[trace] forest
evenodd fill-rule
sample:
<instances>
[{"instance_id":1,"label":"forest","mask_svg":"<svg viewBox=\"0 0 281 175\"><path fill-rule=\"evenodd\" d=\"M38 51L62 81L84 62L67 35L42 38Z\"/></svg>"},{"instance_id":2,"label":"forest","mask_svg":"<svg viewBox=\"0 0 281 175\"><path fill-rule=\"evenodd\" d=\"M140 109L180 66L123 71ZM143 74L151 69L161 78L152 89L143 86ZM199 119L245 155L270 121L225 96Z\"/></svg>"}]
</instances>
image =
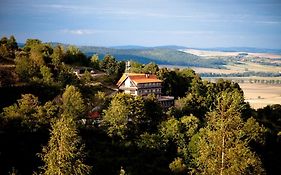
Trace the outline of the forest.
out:
<instances>
[{"instance_id":1,"label":"forest","mask_svg":"<svg viewBox=\"0 0 281 175\"><path fill-rule=\"evenodd\" d=\"M144 64L132 60L130 72L155 74L162 82L162 94L175 96L175 104L167 110L163 108L152 93L146 98L139 96L133 96L116 91L116 83L125 71L125 61L119 61L112 55L107 54L103 55L95 54L88 56L75 46L52 45L48 43L44 43L38 39L27 39L23 47L19 47L14 36L0 38L0 174L38 174L67 175L71 174L118 175L192 174L218 174L222 175L251 174L263 174L276 175L281 173L281 105L271 105L255 110L244 100L243 92L237 83L221 79L214 83L202 80L200 76L191 69L176 69L160 68L153 62ZM73 73L76 68L86 68L85 72L79 77ZM94 70L94 76L89 70Z\"/></svg>"}]
</instances>

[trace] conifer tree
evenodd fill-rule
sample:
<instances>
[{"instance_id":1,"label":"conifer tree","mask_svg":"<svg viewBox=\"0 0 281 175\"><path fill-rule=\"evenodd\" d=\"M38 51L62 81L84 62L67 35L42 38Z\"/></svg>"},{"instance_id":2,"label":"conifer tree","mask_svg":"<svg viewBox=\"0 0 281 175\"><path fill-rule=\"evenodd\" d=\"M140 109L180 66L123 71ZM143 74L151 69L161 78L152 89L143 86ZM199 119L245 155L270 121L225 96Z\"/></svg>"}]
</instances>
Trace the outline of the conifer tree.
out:
<instances>
[{"instance_id":1,"label":"conifer tree","mask_svg":"<svg viewBox=\"0 0 281 175\"><path fill-rule=\"evenodd\" d=\"M63 115L52 125L51 136L47 146L44 147L42 152L40 156L45 164L42 168L41 174L48 175L85 175L90 173L91 167L85 164L84 161L85 155L83 151L85 146L81 144L81 140L78 134L76 126L74 121L71 117Z\"/></svg>"},{"instance_id":2,"label":"conifer tree","mask_svg":"<svg viewBox=\"0 0 281 175\"><path fill-rule=\"evenodd\" d=\"M71 85L72 86L67 86L65 91L62 96L62 98L63 106L62 106L64 113L65 114L74 118L79 119L79 117L83 117L83 115L85 112L85 106L84 101L82 97L82 95L76 87Z\"/></svg>"}]
</instances>

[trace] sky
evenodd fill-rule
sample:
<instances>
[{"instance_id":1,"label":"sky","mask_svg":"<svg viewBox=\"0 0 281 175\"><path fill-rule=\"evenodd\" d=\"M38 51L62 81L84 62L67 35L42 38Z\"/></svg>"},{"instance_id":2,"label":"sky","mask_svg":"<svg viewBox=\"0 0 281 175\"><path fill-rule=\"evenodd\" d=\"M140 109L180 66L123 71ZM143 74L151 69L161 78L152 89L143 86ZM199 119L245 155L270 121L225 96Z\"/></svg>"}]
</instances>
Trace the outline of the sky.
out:
<instances>
[{"instance_id":1,"label":"sky","mask_svg":"<svg viewBox=\"0 0 281 175\"><path fill-rule=\"evenodd\" d=\"M77 45L110 46L133 45L150 46L173 45L201 48L222 47L251 47L281 49L281 0L48 0L0 0L0 37L14 35L18 42L24 42L28 38L37 38L45 42L58 42Z\"/></svg>"}]
</instances>

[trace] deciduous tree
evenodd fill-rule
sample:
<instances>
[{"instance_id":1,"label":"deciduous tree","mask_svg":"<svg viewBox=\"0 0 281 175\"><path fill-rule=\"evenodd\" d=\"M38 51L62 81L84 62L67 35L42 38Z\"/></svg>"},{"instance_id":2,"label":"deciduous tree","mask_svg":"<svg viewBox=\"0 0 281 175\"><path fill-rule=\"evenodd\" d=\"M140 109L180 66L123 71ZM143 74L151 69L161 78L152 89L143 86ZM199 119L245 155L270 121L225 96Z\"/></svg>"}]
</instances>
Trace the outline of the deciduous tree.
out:
<instances>
[{"instance_id":1,"label":"deciduous tree","mask_svg":"<svg viewBox=\"0 0 281 175\"><path fill-rule=\"evenodd\" d=\"M230 93L224 92L218 97L216 108L213 112L208 113L207 127L201 129L199 134L200 136L197 143L198 151L195 157L195 161L197 164L197 169L200 174L209 174L232 175L239 174L263 174L264 172L259 158L251 149L248 145L250 141L262 136L264 129L251 119L246 123L242 120L240 111L243 98L239 92L235 91Z\"/></svg>"}]
</instances>

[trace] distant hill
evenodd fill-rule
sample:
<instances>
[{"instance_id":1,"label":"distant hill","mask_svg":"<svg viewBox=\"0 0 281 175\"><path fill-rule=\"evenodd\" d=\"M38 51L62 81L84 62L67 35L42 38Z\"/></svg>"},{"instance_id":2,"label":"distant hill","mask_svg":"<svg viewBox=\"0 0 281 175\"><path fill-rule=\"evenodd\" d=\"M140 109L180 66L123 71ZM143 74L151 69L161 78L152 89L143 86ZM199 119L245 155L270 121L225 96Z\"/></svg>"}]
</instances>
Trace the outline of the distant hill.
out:
<instances>
[{"instance_id":1,"label":"distant hill","mask_svg":"<svg viewBox=\"0 0 281 175\"><path fill-rule=\"evenodd\" d=\"M117 49L145 49L150 47L139 46L135 45L126 45L122 46L113 46L108 48Z\"/></svg>"},{"instance_id":2,"label":"distant hill","mask_svg":"<svg viewBox=\"0 0 281 175\"><path fill-rule=\"evenodd\" d=\"M118 60L132 60L137 61L143 64L146 64L150 62L153 62L157 64L180 65L185 66L208 67L219 67L225 64L224 61L217 59L207 59L188 53L183 52L176 49L169 48L163 47L142 48L140 47L132 49L126 49L123 46L122 49L108 48L104 47L83 46L79 47L83 53L84 52L87 56L91 56L94 54L98 54L101 58L108 54L112 55Z\"/></svg>"},{"instance_id":3,"label":"distant hill","mask_svg":"<svg viewBox=\"0 0 281 175\"><path fill-rule=\"evenodd\" d=\"M127 45L123 46L113 46L108 48L119 49L147 49L158 48L167 49L178 50L184 49L188 48L184 46L171 45L167 45L159 46L149 47L134 45Z\"/></svg>"}]
</instances>

